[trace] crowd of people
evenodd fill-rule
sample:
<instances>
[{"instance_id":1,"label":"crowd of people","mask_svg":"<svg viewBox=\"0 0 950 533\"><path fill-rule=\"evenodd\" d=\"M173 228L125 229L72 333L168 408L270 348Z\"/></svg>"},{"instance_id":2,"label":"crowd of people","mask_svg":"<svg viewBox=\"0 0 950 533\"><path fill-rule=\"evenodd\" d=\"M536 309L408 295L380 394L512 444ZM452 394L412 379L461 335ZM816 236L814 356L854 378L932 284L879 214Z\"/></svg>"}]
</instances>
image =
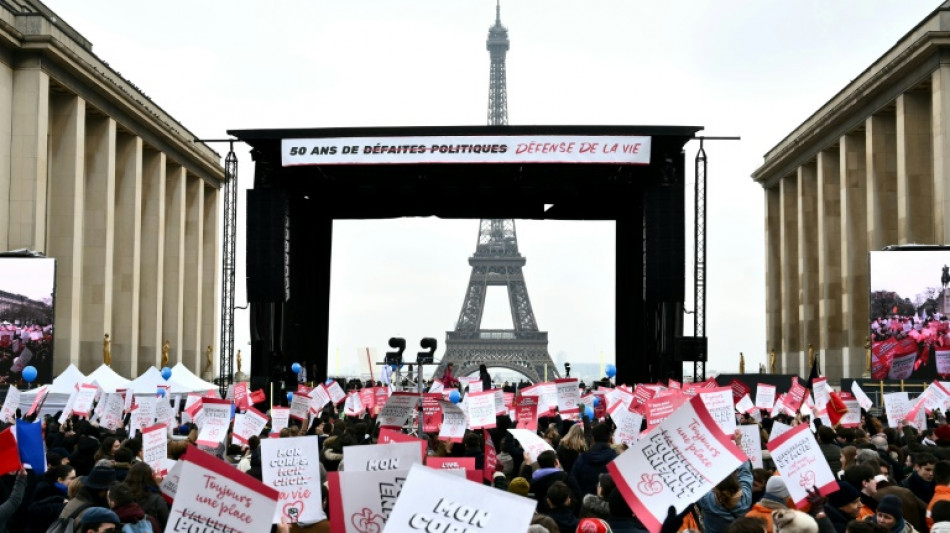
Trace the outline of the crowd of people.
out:
<instances>
[{"instance_id":1,"label":"crowd of people","mask_svg":"<svg viewBox=\"0 0 950 533\"><path fill-rule=\"evenodd\" d=\"M818 424L816 437L825 458L838 479L838 490L823 496L813 489L803 509L796 509L784 479L777 474L766 451L764 468L754 468L747 462L679 514L671 506L662 532L695 531L714 533L950 533L950 427L942 418L930 419L930 427L919 432L911 426L886 427L880 418L866 414L862 428L834 428ZM72 520L75 531L164 531L169 524L170 503L159 491L160 478L143 460L141 435L130 436L121 428L113 432L74 416L59 424L57 415L44 417L47 472L38 476L29 468L0 479L0 532L45 532ZM497 427L485 433L497 452L497 463L486 485L534 500L536 511L529 532L646 532L646 527L633 511L606 466L627 449L613 439L615 429L609 416L595 421L582 414L579 420L559 416L538 418L538 435L553 447L532 460L507 430L514 427L509 416L497 416ZM280 429L279 438L312 435L319 437L322 483L326 472L345 469L344 448L376 443L379 429L370 414L347 418L331 403L309 421ZM475 469L486 468L484 433L469 430L459 444L438 439L436 434L427 434L429 456L474 458ZM269 426L242 446L227 440L219 458L256 479L261 479L261 440L274 437ZM168 445L168 458L177 459L197 443L197 428L181 423ZM781 414L773 418L763 410L761 422L744 415L740 424L759 424L764 444L776 421L793 426L809 421ZM329 531L335 517L328 501L328 487L324 485L323 500L328 519L315 524L281 524L274 527L281 531Z\"/></svg>"}]
</instances>

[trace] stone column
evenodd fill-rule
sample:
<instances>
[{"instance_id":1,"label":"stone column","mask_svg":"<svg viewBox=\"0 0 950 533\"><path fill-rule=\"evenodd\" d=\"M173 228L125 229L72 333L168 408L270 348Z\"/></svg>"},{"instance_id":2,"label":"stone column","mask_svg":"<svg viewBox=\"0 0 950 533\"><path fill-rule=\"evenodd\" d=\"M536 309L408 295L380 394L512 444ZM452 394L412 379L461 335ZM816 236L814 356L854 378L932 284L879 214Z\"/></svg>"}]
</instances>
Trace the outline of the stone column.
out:
<instances>
[{"instance_id":1,"label":"stone column","mask_svg":"<svg viewBox=\"0 0 950 533\"><path fill-rule=\"evenodd\" d=\"M931 77L932 85L931 94L932 112L933 162L933 201L932 208L934 215L934 240L937 244L950 242L950 186L946 179L950 174L950 64L941 64Z\"/></svg>"},{"instance_id":2,"label":"stone column","mask_svg":"<svg viewBox=\"0 0 950 533\"><path fill-rule=\"evenodd\" d=\"M782 256L782 215L781 202L782 198L780 185L765 189L765 210L766 270L765 274L766 288L766 340L765 353L775 350L777 353L782 351L781 341L783 337L783 301L782 286L783 272L788 269L783 267ZM781 371L780 361L776 361L776 372Z\"/></svg>"},{"instance_id":3,"label":"stone column","mask_svg":"<svg viewBox=\"0 0 950 533\"><path fill-rule=\"evenodd\" d=\"M808 345L813 345L816 351L820 351L824 346L820 333L818 314L819 295L818 272L818 234L817 230L818 204L817 164L810 162L799 167L797 172L798 186L798 270L800 293L800 304L798 309L802 339L801 372L808 372L810 368L806 354Z\"/></svg>"},{"instance_id":4,"label":"stone column","mask_svg":"<svg viewBox=\"0 0 950 533\"><path fill-rule=\"evenodd\" d=\"M201 310L201 339L204 347L209 345L213 347L211 377L218 375L220 351L220 301L216 296L220 294L221 281L221 240L219 228L221 217L220 201L221 189L204 185L203 215L204 219L202 244L203 248L201 272L202 285L201 290L202 305ZM202 349L201 371L205 370L204 349ZM249 357L249 350L245 350Z\"/></svg>"},{"instance_id":5,"label":"stone column","mask_svg":"<svg viewBox=\"0 0 950 533\"><path fill-rule=\"evenodd\" d=\"M141 298L141 251L143 199L143 143L140 137L120 133L117 138L115 203L113 290L112 351L113 362L112 368L121 375L133 377L139 375L138 362L140 335L139 325Z\"/></svg>"},{"instance_id":6,"label":"stone column","mask_svg":"<svg viewBox=\"0 0 950 533\"><path fill-rule=\"evenodd\" d=\"M931 94L923 91L912 91L900 95L896 102L896 132L898 239L901 244L920 243L934 243L933 196L934 183L932 168L933 162L931 112Z\"/></svg>"},{"instance_id":7,"label":"stone column","mask_svg":"<svg viewBox=\"0 0 950 533\"><path fill-rule=\"evenodd\" d=\"M84 197L83 163L85 132L85 101L75 96L58 95L50 97L50 167L48 203L49 207L49 237L47 255L57 257L54 348L54 374L61 373L69 363L79 365L81 326L82 322L83 226ZM89 373L93 368L79 369Z\"/></svg>"},{"instance_id":8,"label":"stone column","mask_svg":"<svg viewBox=\"0 0 950 533\"><path fill-rule=\"evenodd\" d=\"M165 239L165 246L163 287L162 322L163 338L169 340L171 345L169 365L172 366L182 361L183 337L183 313L185 236L186 169L180 165L169 163L166 170Z\"/></svg>"},{"instance_id":9,"label":"stone column","mask_svg":"<svg viewBox=\"0 0 950 533\"><path fill-rule=\"evenodd\" d=\"M781 329L782 327L781 373L800 373L802 366L801 322L799 316L798 298L799 288L798 263L799 231L798 216L798 177L793 175L782 178L779 183L781 200L780 214L781 222L781 242L782 312Z\"/></svg>"},{"instance_id":10,"label":"stone column","mask_svg":"<svg viewBox=\"0 0 950 533\"><path fill-rule=\"evenodd\" d=\"M839 147L834 147L817 153L818 198L817 229L818 236L819 336L823 344L821 346L823 373L832 381L839 381L848 363L842 358L844 339L842 330L841 271L841 204L840 195L841 183L840 174Z\"/></svg>"},{"instance_id":11,"label":"stone column","mask_svg":"<svg viewBox=\"0 0 950 533\"><path fill-rule=\"evenodd\" d=\"M186 179L186 219L184 237L183 279L184 283L183 298L183 330L182 361L195 375L200 375L202 368L200 358L202 354L201 337L202 339L201 322L203 281L202 276L203 248L202 244L204 219L203 215L204 187L202 180L194 175L188 175Z\"/></svg>"},{"instance_id":12,"label":"stone column","mask_svg":"<svg viewBox=\"0 0 950 533\"><path fill-rule=\"evenodd\" d=\"M14 70L12 76L11 146L9 159L0 157L0 161L9 161L9 174L4 178L0 171L0 209L0 223L8 221L6 229L0 229L0 250L27 248L45 252L49 255L47 240L47 186L49 129L50 125L49 76L38 67ZM9 212L4 197L8 194ZM11 94L1 90L0 94ZM9 183L8 189L2 183ZM64 369L68 364L61 364Z\"/></svg>"},{"instance_id":13,"label":"stone column","mask_svg":"<svg viewBox=\"0 0 950 533\"><path fill-rule=\"evenodd\" d=\"M881 250L885 246L898 243L897 219L896 140L896 122L893 114L874 114L866 120L866 163L868 190L867 210L868 220L868 244L871 251Z\"/></svg>"},{"instance_id":14,"label":"stone column","mask_svg":"<svg viewBox=\"0 0 950 533\"><path fill-rule=\"evenodd\" d=\"M10 205L12 155L13 113L13 103L15 96L0 98L0 161L9 161L11 164L0 165L0 250L8 250L10 222ZM14 95L14 69L9 65L0 61L0 95ZM45 106L47 101L44 95L43 101ZM34 112L36 106L34 101Z\"/></svg>"},{"instance_id":15,"label":"stone column","mask_svg":"<svg viewBox=\"0 0 950 533\"><path fill-rule=\"evenodd\" d=\"M143 152L141 255L140 316L140 343L137 373L141 374L151 366L158 366L161 356L161 348L163 341L163 298L165 234L166 158L164 153L147 150Z\"/></svg>"},{"instance_id":16,"label":"stone column","mask_svg":"<svg viewBox=\"0 0 950 533\"><path fill-rule=\"evenodd\" d=\"M840 245L842 260L842 292L841 296L845 342L844 364L842 377L849 378L861 377L865 368L864 342L869 329L868 306L868 224L867 201L868 197L865 144L865 135L861 133L843 135L840 142L841 212L843 221Z\"/></svg>"},{"instance_id":17,"label":"stone column","mask_svg":"<svg viewBox=\"0 0 950 533\"><path fill-rule=\"evenodd\" d=\"M116 124L113 119L96 115L89 115L86 122L85 157L85 193L82 228L83 235L82 302L83 306L80 351L81 368L96 369L103 361L103 333L109 333L112 337L112 300L115 198L115 162Z\"/></svg>"}]
</instances>

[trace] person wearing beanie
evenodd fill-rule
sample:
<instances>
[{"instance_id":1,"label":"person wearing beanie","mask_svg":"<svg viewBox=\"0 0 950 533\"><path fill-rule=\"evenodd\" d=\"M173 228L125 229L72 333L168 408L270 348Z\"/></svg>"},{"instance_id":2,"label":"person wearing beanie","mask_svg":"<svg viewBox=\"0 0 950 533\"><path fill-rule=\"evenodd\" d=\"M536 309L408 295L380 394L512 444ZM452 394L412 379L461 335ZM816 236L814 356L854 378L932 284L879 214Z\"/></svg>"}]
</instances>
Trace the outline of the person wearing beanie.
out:
<instances>
[{"instance_id":1,"label":"person wearing beanie","mask_svg":"<svg viewBox=\"0 0 950 533\"><path fill-rule=\"evenodd\" d=\"M892 533L917 533L916 529L904 520L903 515L902 503L898 497L891 495L887 495L878 503L877 510L872 520L878 524L886 528Z\"/></svg>"},{"instance_id":2,"label":"person wearing beanie","mask_svg":"<svg viewBox=\"0 0 950 533\"><path fill-rule=\"evenodd\" d=\"M790 496L786 485L784 479L777 475L769 478L765 486L765 491L760 501L755 503L745 516L762 519L765 523L766 533L773 533L773 522L772 515L773 511L785 510L789 508Z\"/></svg>"},{"instance_id":3,"label":"person wearing beanie","mask_svg":"<svg viewBox=\"0 0 950 533\"><path fill-rule=\"evenodd\" d=\"M939 501L933 507L930 516L933 520L933 524L930 529L930 533L950 533L950 501Z\"/></svg>"},{"instance_id":4,"label":"person wearing beanie","mask_svg":"<svg viewBox=\"0 0 950 533\"><path fill-rule=\"evenodd\" d=\"M612 533L612 529L605 520L597 518L581 518L574 533Z\"/></svg>"},{"instance_id":5,"label":"person wearing beanie","mask_svg":"<svg viewBox=\"0 0 950 533\"><path fill-rule=\"evenodd\" d=\"M87 508L82 514L82 518L76 531L86 533L97 533L108 530L102 526L110 524L116 526L108 531L113 531L121 525L121 523L116 513L105 507L99 506Z\"/></svg>"},{"instance_id":6,"label":"person wearing beanie","mask_svg":"<svg viewBox=\"0 0 950 533\"><path fill-rule=\"evenodd\" d=\"M517 494L524 497L528 497L530 490L530 485L527 480L523 477L516 477L510 481L508 485L508 491L512 493Z\"/></svg>"},{"instance_id":7,"label":"person wearing beanie","mask_svg":"<svg viewBox=\"0 0 950 533\"><path fill-rule=\"evenodd\" d=\"M60 513L59 518L68 518L76 511L85 506L93 505L83 510L74 519L74 531L85 531L85 529L80 530L82 519L85 514L98 507L108 508L107 491L115 480L115 470L110 467L94 467L89 474L80 478L80 488L76 496L69 501Z\"/></svg>"},{"instance_id":8,"label":"person wearing beanie","mask_svg":"<svg viewBox=\"0 0 950 533\"><path fill-rule=\"evenodd\" d=\"M875 468L868 463L862 463L849 466L845 469L841 479L847 482L852 486L859 490L862 506L861 513L857 518L863 520L871 516L876 509L878 500L875 497L877 493L877 480Z\"/></svg>"},{"instance_id":9,"label":"person wearing beanie","mask_svg":"<svg viewBox=\"0 0 950 533\"><path fill-rule=\"evenodd\" d=\"M828 495L828 504L825 508L825 513L834 526L837 533L845 533L846 531L848 522L858 518L862 507L861 498L861 493L852 484L847 481L840 481L838 490Z\"/></svg>"}]
</instances>

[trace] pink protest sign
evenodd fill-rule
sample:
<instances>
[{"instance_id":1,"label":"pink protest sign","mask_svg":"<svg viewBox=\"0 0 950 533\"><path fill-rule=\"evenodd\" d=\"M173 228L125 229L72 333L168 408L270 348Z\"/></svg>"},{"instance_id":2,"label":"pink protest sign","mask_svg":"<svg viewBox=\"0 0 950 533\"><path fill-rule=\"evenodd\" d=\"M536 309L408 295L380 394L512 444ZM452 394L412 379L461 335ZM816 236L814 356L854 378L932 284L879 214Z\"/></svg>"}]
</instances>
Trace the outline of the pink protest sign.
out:
<instances>
[{"instance_id":1,"label":"pink protest sign","mask_svg":"<svg viewBox=\"0 0 950 533\"><path fill-rule=\"evenodd\" d=\"M677 410L687 401L687 396L680 394L670 396L666 396L652 399L645 404L647 424L647 432L649 432Z\"/></svg>"},{"instance_id":2,"label":"pink protest sign","mask_svg":"<svg viewBox=\"0 0 950 533\"><path fill-rule=\"evenodd\" d=\"M538 398L531 396L520 396L515 403L515 408L517 428L537 431L538 415Z\"/></svg>"},{"instance_id":3,"label":"pink protest sign","mask_svg":"<svg viewBox=\"0 0 950 533\"><path fill-rule=\"evenodd\" d=\"M172 531L202 531L206 530L229 531L236 533L252 533L270 530L277 503L278 492L239 470L193 447L183 455L180 477L174 501L169 516L167 530Z\"/></svg>"},{"instance_id":4,"label":"pink protest sign","mask_svg":"<svg viewBox=\"0 0 950 533\"><path fill-rule=\"evenodd\" d=\"M475 470L475 457L437 457L433 456L426 459L426 466L437 469L460 470Z\"/></svg>"},{"instance_id":5,"label":"pink protest sign","mask_svg":"<svg viewBox=\"0 0 950 533\"><path fill-rule=\"evenodd\" d=\"M803 507L806 502L807 490L817 486L822 495L827 495L838 490L838 485L832 472L808 425L801 424L768 441L767 447L780 474L785 480L790 496L798 507Z\"/></svg>"},{"instance_id":6,"label":"pink protest sign","mask_svg":"<svg viewBox=\"0 0 950 533\"><path fill-rule=\"evenodd\" d=\"M721 432L700 398L694 397L684 404L651 432L640 439L608 465L608 470L621 493L636 515L651 533L658 533L670 505L674 505L679 513L712 488L748 459L732 440Z\"/></svg>"}]
</instances>

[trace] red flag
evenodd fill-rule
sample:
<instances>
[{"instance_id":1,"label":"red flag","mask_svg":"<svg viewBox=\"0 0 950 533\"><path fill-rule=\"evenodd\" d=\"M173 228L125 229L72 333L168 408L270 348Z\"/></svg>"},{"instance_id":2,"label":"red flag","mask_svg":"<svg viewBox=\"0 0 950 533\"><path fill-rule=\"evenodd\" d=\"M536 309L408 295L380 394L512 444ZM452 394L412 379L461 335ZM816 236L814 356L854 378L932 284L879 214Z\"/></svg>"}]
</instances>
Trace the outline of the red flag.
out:
<instances>
[{"instance_id":1,"label":"red flag","mask_svg":"<svg viewBox=\"0 0 950 533\"><path fill-rule=\"evenodd\" d=\"M491 435L487 429L483 429L484 447L484 455L483 472L484 480L488 481L492 481L498 462L496 450Z\"/></svg>"},{"instance_id":2,"label":"red flag","mask_svg":"<svg viewBox=\"0 0 950 533\"><path fill-rule=\"evenodd\" d=\"M19 456L16 440L10 427L0 432L0 475L5 475L9 473L19 471L22 467Z\"/></svg>"},{"instance_id":3,"label":"red flag","mask_svg":"<svg viewBox=\"0 0 950 533\"><path fill-rule=\"evenodd\" d=\"M830 392L829 395L830 399L826 407L828 416L833 426L838 425L839 422L843 415L849 412L848 408L844 403L840 396L835 392Z\"/></svg>"},{"instance_id":4,"label":"red flag","mask_svg":"<svg viewBox=\"0 0 950 533\"><path fill-rule=\"evenodd\" d=\"M252 404L262 403L266 401L266 397L263 389L259 389L251 392L250 396L250 400Z\"/></svg>"}]
</instances>

